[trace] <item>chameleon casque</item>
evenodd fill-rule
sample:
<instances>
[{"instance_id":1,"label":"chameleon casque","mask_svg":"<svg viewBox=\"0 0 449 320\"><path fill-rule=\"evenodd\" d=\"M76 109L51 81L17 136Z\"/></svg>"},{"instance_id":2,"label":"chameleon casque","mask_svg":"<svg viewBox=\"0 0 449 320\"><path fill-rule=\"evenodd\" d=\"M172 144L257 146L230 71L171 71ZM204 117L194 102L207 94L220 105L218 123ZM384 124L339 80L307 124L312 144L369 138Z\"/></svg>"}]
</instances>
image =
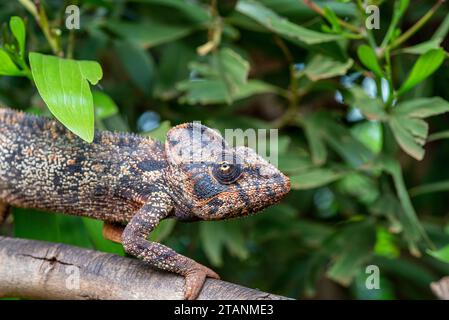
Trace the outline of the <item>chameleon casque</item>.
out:
<instances>
[{"instance_id":1,"label":"chameleon casque","mask_svg":"<svg viewBox=\"0 0 449 320\"><path fill-rule=\"evenodd\" d=\"M164 218L172 218L182 221L217 220L249 215L281 200L290 191L290 181L285 175L249 148L243 147L231 148L216 131L197 123L185 123L172 128L167 134L165 145L152 139L133 134L96 131L93 143L84 142L56 121L31 115L5 108L0 108L0 222L6 218L9 206L31 208L93 218L104 221L104 234L106 238L122 244L126 252L143 260L154 267L180 274L186 278L185 299L194 299L198 296L206 277L219 278L215 272L161 244L146 240L149 234Z\"/></svg>"}]
</instances>

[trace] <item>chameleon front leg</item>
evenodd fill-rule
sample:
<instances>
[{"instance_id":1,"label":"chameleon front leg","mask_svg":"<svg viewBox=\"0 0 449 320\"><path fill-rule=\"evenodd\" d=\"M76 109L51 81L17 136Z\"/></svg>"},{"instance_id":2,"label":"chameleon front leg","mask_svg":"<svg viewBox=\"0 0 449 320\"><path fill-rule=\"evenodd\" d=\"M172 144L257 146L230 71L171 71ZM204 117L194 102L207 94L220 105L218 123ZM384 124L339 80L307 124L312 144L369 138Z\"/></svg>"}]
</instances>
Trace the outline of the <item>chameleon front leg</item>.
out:
<instances>
[{"instance_id":1,"label":"chameleon front leg","mask_svg":"<svg viewBox=\"0 0 449 320\"><path fill-rule=\"evenodd\" d=\"M153 266L168 271L177 273L185 277L185 282L186 286L184 298L188 300L193 300L198 296L207 277L219 279L219 276L215 272L191 259L177 253L169 247L155 242L151 242L146 239L148 235L159 223L163 218L167 217L172 208L171 201L167 199L161 201L161 197L156 199L148 201L133 217L126 227L122 235L122 243L126 252L143 260Z\"/></svg>"}]
</instances>

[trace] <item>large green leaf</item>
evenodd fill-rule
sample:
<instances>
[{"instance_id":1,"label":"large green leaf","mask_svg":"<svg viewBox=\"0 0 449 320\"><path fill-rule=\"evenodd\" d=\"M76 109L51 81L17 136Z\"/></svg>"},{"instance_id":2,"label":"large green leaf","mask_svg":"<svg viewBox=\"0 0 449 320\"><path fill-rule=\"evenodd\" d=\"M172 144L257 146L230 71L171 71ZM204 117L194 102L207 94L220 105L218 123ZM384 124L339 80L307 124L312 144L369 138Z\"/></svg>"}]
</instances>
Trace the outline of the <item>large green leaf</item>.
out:
<instances>
[{"instance_id":1,"label":"large green leaf","mask_svg":"<svg viewBox=\"0 0 449 320\"><path fill-rule=\"evenodd\" d=\"M291 22L285 18L279 16L276 13L259 2L251 0L240 0L236 7L237 11L253 19L271 31L280 35L290 40L296 40L310 45L342 39L340 35L326 34L305 28Z\"/></svg>"},{"instance_id":2,"label":"large green leaf","mask_svg":"<svg viewBox=\"0 0 449 320\"><path fill-rule=\"evenodd\" d=\"M331 57L322 55L317 53L306 66L303 71L312 81L316 81L346 74L353 64L353 60L349 59L343 62L335 59Z\"/></svg>"},{"instance_id":3,"label":"large green leaf","mask_svg":"<svg viewBox=\"0 0 449 320\"><path fill-rule=\"evenodd\" d=\"M398 92L399 95L409 90L427 78L435 72L440 66L443 62L445 57L445 53L443 49L435 49L427 52L423 55L419 57L417 61L413 67L405 82L403 83Z\"/></svg>"},{"instance_id":4,"label":"large green leaf","mask_svg":"<svg viewBox=\"0 0 449 320\"><path fill-rule=\"evenodd\" d=\"M39 93L54 116L69 129L87 142L92 142L94 134L94 116L93 99L88 82L95 85L102 77L102 71L101 67L97 62L91 61L79 61L50 56L32 52L29 56L32 74Z\"/></svg>"}]
</instances>

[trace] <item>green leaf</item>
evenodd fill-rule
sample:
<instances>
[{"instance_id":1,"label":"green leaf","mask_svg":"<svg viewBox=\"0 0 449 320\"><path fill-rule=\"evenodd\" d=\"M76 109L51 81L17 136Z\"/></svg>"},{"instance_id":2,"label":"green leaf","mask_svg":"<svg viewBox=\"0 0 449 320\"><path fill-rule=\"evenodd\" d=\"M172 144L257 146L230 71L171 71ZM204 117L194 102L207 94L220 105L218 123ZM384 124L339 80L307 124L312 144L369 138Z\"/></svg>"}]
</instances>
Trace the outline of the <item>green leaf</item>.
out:
<instances>
[{"instance_id":1,"label":"green leaf","mask_svg":"<svg viewBox=\"0 0 449 320\"><path fill-rule=\"evenodd\" d=\"M0 48L0 75L13 76L19 76L23 75L22 71L16 66L6 51Z\"/></svg>"},{"instance_id":2,"label":"green leaf","mask_svg":"<svg viewBox=\"0 0 449 320\"><path fill-rule=\"evenodd\" d=\"M198 27L195 25L177 24L161 21L151 20L143 22L137 23L118 21L111 21L105 26L110 30L118 35L122 38L134 43L144 48L150 48L169 42L177 40L186 36L193 32Z\"/></svg>"},{"instance_id":3,"label":"green leaf","mask_svg":"<svg viewBox=\"0 0 449 320\"><path fill-rule=\"evenodd\" d=\"M184 96L179 101L194 104L199 103L203 104L227 102L229 104L236 99L242 98L249 94L253 94L255 90L268 89L269 86L262 88L259 81L257 88L253 83L249 84L247 80L249 69L249 63L233 50L228 48L224 48L209 57L208 63L200 63L194 62L189 65L192 72L197 78L181 82L177 85L178 89L185 92Z\"/></svg>"},{"instance_id":4,"label":"green leaf","mask_svg":"<svg viewBox=\"0 0 449 320\"><path fill-rule=\"evenodd\" d=\"M298 174L294 174L290 176L291 186L292 189L300 190L311 189L323 186L333 182L343 177L347 173L342 171L328 168L319 168L315 169L309 169L308 171Z\"/></svg>"},{"instance_id":5,"label":"green leaf","mask_svg":"<svg viewBox=\"0 0 449 320\"><path fill-rule=\"evenodd\" d=\"M258 2L250 0L240 0L236 6L236 10L244 15L253 19L271 31L280 35L289 40L299 41L309 45L337 40L343 38L339 35L327 34L307 29L291 22L288 20L278 15L273 11L262 4Z\"/></svg>"},{"instance_id":6,"label":"green leaf","mask_svg":"<svg viewBox=\"0 0 449 320\"><path fill-rule=\"evenodd\" d=\"M343 249L333 253L337 256L332 265L326 273L328 277L344 286L348 286L349 285L365 263L371 258L372 252L371 254L375 241L375 233L372 223L362 222L347 227L337 235L337 239L333 239L337 243L343 243L342 247Z\"/></svg>"},{"instance_id":7,"label":"green leaf","mask_svg":"<svg viewBox=\"0 0 449 320\"><path fill-rule=\"evenodd\" d=\"M181 41L177 41L166 45L162 48L160 57L157 66L157 81L155 81L154 95L163 100L169 100L178 96L179 92L176 87L176 84L189 76L189 70L188 66L189 62L195 59L196 55L195 49Z\"/></svg>"},{"instance_id":8,"label":"green leaf","mask_svg":"<svg viewBox=\"0 0 449 320\"><path fill-rule=\"evenodd\" d=\"M440 66L443 62L445 57L445 53L443 49L435 49L427 52L423 55L419 57L417 61L414 65L408 77L399 90L397 95L400 95L409 90L427 78L435 72Z\"/></svg>"},{"instance_id":9,"label":"green leaf","mask_svg":"<svg viewBox=\"0 0 449 320\"><path fill-rule=\"evenodd\" d=\"M351 68L353 64L353 60L349 59L344 62L339 61L331 57L322 55L317 53L306 66L303 71L312 81L316 81L324 79L331 78L337 76L345 75L350 68Z\"/></svg>"},{"instance_id":10,"label":"green leaf","mask_svg":"<svg viewBox=\"0 0 449 320\"><path fill-rule=\"evenodd\" d=\"M374 248L374 252L378 255L384 256L390 258L397 258L400 254L400 250L397 245L395 241L395 236L389 232L386 228L381 227L377 227L376 232L376 243Z\"/></svg>"},{"instance_id":11,"label":"green leaf","mask_svg":"<svg viewBox=\"0 0 449 320\"><path fill-rule=\"evenodd\" d=\"M248 61L244 60L241 56L234 51L228 48L224 48L218 52L214 60L219 74L226 86L229 93L230 100L228 101L231 102L232 101L232 97L239 92L241 86L243 86L247 83L247 79L249 71L249 65Z\"/></svg>"},{"instance_id":12,"label":"green leaf","mask_svg":"<svg viewBox=\"0 0 449 320\"><path fill-rule=\"evenodd\" d=\"M382 150L383 142L383 131L381 122L371 121L367 121L365 122L359 123L355 125L350 129L353 136L365 146L375 154L379 154Z\"/></svg>"},{"instance_id":13,"label":"green leaf","mask_svg":"<svg viewBox=\"0 0 449 320\"><path fill-rule=\"evenodd\" d=\"M358 47L357 53L360 60L363 64L366 67L370 70L374 72L375 75L379 77L383 77L383 72L378 62L376 54L372 48L367 45L362 45Z\"/></svg>"},{"instance_id":14,"label":"green leaf","mask_svg":"<svg viewBox=\"0 0 449 320\"><path fill-rule=\"evenodd\" d=\"M150 94L153 83L154 69L154 62L152 56L144 49L136 44L125 41L115 41L115 49L124 67L134 84L145 94Z\"/></svg>"},{"instance_id":15,"label":"green leaf","mask_svg":"<svg viewBox=\"0 0 449 320\"><path fill-rule=\"evenodd\" d=\"M101 67L97 62L91 61L79 61L50 56L32 52L29 57L33 78L39 93L54 116L70 130L87 142L92 142L94 134L94 116L93 99L88 82L94 85L102 78L102 71Z\"/></svg>"},{"instance_id":16,"label":"green leaf","mask_svg":"<svg viewBox=\"0 0 449 320\"><path fill-rule=\"evenodd\" d=\"M431 116L438 115L444 113L449 112L449 102L439 97L433 97L431 98L419 98L405 101L400 103L395 107L393 111L395 115L406 115L410 117L419 118L426 118Z\"/></svg>"},{"instance_id":17,"label":"green leaf","mask_svg":"<svg viewBox=\"0 0 449 320\"><path fill-rule=\"evenodd\" d=\"M359 173L349 173L341 179L338 183L339 190L355 197L361 202L365 204L371 204L376 200L379 195L378 187L374 179L366 175Z\"/></svg>"},{"instance_id":18,"label":"green leaf","mask_svg":"<svg viewBox=\"0 0 449 320\"><path fill-rule=\"evenodd\" d=\"M414 158L418 160L422 160L424 156L425 151L422 147L425 141L425 137L427 136L427 124L422 120L418 122L413 121L418 119L413 119L405 117L390 117L389 124L391 129L397 142L405 152Z\"/></svg>"},{"instance_id":19,"label":"green leaf","mask_svg":"<svg viewBox=\"0 0 449 320\"><path fill-rule=\"evenodd\" d=\"M16 16L12 16L14 17L11 17L10 22L9 21L10 28L19 45L19 48L21 57L24 57L25 45L26 34L25 25L23 21L20 17Z\"/></svg>"},{"instance_id":20,"label":"green leaf","mask_svg":"<svg viewBox=\"0 0 449 320\"><path fill-rule=\"evenodd\" d=\"M303 126L310 150L312 161L315 165L321 165L325 163L327 156L327 151L326 146L324 142L323 136L321 132L320 127L317 127L315 121L308 121L303 121Z\"/></svg>"},{"instance_id":21,"label":"green leaf","mask_svg":"<svg viewBox=\"0 0 449 320\"><path fill-rule=\"evenodd\" d=\"M418 44L413 46L402 49L401 51L405 53L421 55L426 53L431 50L438 49L440 48L440 45L443 39L441 38L436 38Z\"/></svg>"},{"instance_id":22,"label":"green leaf","mask_svg":"<svg viewBox=\"0 0 449 320\"><path fill-rule=\"evenodd\" d=\"M204 222L200 224L200 236L202 247L206 255L212 264L216 266L220 266L223 265L222 254L224 243L224 234L223 225L216 223L206 222L205 224Z\"/></svg>"},{"instance_id":23,"label":"green leaf","mask_svg":"<svg viewBox=\"0 0 449 320\"><path fill-rule=\"evenodd\" d=\"M118 113L118 108L117 106L110 96L103 92L94 90L93 92L92 90L93 101L95 109L95 114L98 119L104 119L114 115Z\"/></svg>"},{"instance_id":24,"label":"green leaf","mask_svg":"<svg viewBox=\"0 0 449 320\"><path fill-rule=\"evenodd\" d=\"M236 256L241 260L246 259L249 255L244 243L244 239L242 230L239 224L234 221L221 221L219 222L204 222L200 223L200 235L201 243L206 255L213 265L218 266L223 265L222 253L225 246L232 255Z\"/></svg>"},{"instance_id":25,"label":"green leaf","mask_svg":"<svg viewBox=\"0 0 449 320\"><path fill-rule=\"evenodd\" d=\"M433 257L439 260L444 262L449 263L449 245L446 246L438 250L427 250L427 253Z\"/></svg>"},{"instance_id":26,"label":"green leaf","mask_svg":"<svg viewBox=\"0 0 449 320\"><path fill-rule=\"evenodd\" d=\"M444 113L449 111L449 103L443 99L438 97L434 97L432 98L420 98L399 103L393 110L388 122L397 142L406 153L418 160L422 160L424 156L424 150L422 147L425 143L427 139L428 129L427 123L420 119Z\"/></svg>"}]
</instances>

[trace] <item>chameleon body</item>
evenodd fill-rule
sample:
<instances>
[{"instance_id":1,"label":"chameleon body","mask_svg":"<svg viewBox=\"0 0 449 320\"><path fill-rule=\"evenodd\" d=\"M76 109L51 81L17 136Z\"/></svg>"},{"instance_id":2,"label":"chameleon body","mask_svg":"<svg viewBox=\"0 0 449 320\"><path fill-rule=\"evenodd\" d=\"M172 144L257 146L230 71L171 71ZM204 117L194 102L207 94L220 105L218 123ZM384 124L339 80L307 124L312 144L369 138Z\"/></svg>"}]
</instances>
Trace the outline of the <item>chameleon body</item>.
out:
<instances>
[{"instance_id":1,"label":"chameleon body","mask_svg":"<svg viewBox=\"0 0 449 320\"><path fill-rule=\"evenodd\" d=\"M148 235L164 218L174 218L182 221L217 220L249 215L279 201L290 189L289 179L252 150L246 147L230 148L217 132L197 123L189 123L176 126L168 132L165 144L148 138L132 134L96 131L92 143L84 142L56 121L7 109L0 109L0 221L6 216L8 206L31 208L93 218L104 221L106 226L113 226L116 235L108 238L122 243L126 252L143 260L152 266L180 274L186 278L185 299L195 299L199 293L206 277L219 278L215 272L161 244L147 240Z\"/></svg>"}]
</instances>

